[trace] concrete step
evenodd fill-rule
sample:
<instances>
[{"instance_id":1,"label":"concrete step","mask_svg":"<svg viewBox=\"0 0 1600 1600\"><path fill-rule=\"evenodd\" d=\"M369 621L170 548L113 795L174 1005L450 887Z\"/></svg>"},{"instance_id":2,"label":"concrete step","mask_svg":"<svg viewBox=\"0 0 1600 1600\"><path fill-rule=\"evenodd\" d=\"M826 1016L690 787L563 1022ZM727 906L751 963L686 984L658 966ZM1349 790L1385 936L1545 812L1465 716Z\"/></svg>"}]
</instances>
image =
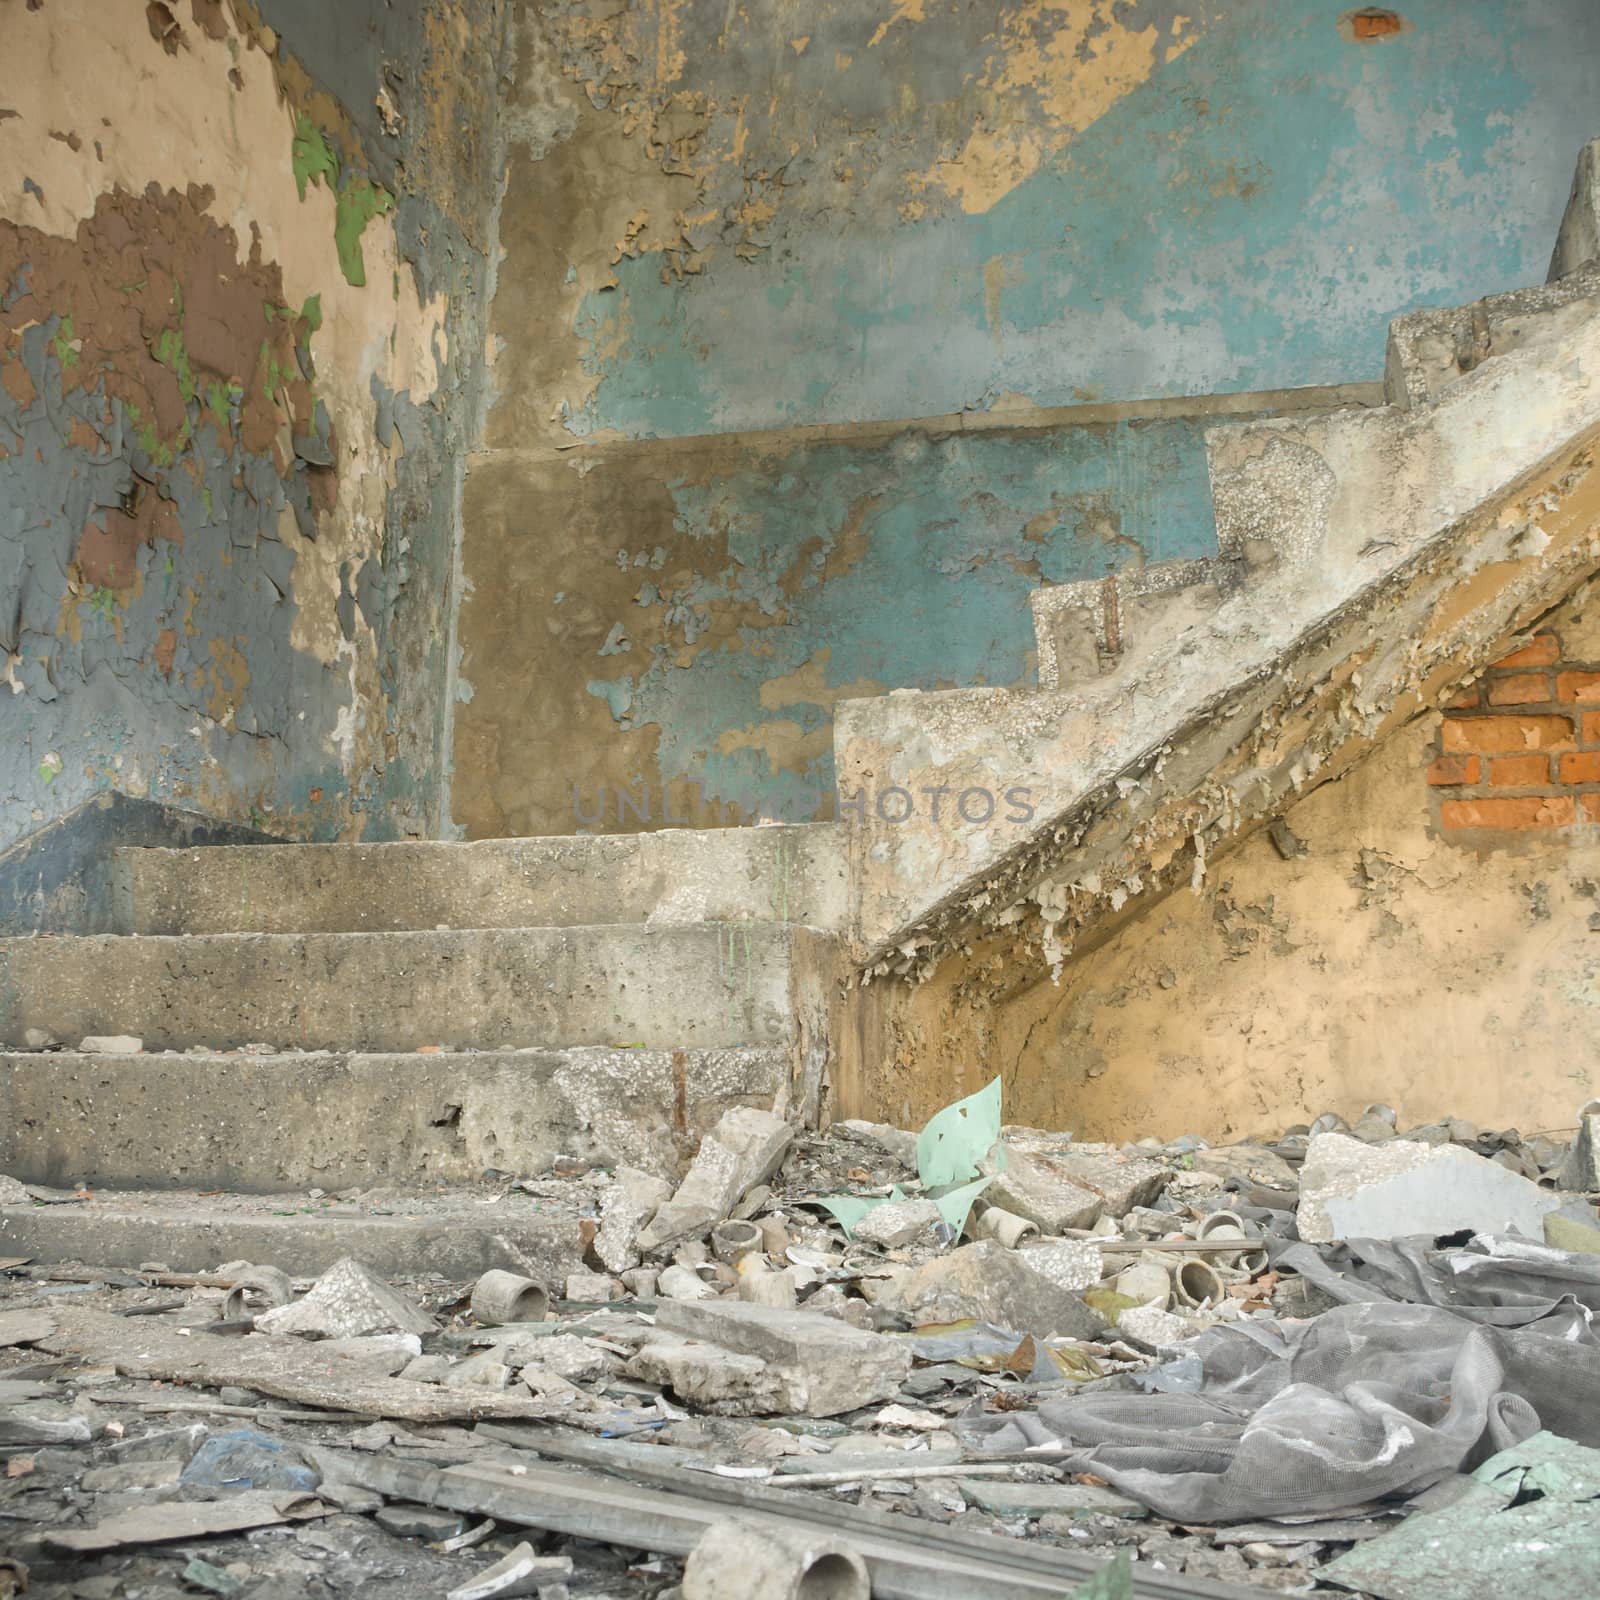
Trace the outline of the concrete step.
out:
<instances>
[{"instance_id":1,"label":"concrete step","mask_svg":"<svg viewBox=\"0 0 1600 1600\"><path fill-rule=\"evenodd\" d=\"M32 1027L73 1046L86 1035L126 1034L141 1037L146 1049L233 1048L262 1043L281 1048L408 1052L427 1043L485 1048L582 1045L637 1046L665 1049L787 1044L797 1040L807 1002L828 979L834 936L784 924L745 922L671 926L624 925L431 932L11 938L0 940L0 1044L21 1046Z\"/></svg>"},{"instance_id":2,"label":"concrete step","mask_svg":"<svg viewBox=\"0 0 1600 1600\"><path fill-rule=\"evenodd\" d=\"M157 1261L174 1273L203 1273L232 1260L275 1266L297 1280L318 1275L344 1256L356 1256L383 1277L411 1277L434 1272L451 1281L465 1281L494 1266L530 1274L555 1287L583 1263L582 1221L573 1205L513 1192L493 1201L488 1193L461 1190L448 1195L396 1192L351 1203L335 1199L313 1200L301 1193L254 1197L183 1192L102 1191L73 1203L0 1207L0 1256L21 1256L41 1264L75 1262L97 1267L130 1268Z\"/></svg>"},{"instance_id":3,"label":"concrete step","mask_svg":"<svg viewBox=\"0 0 1600 1600\"><path fill-rule=\"evenodd\" d=\"M631 922L674 923L755 919L832 927L844 925L846 876L842 829L824 824L617 835L488 840L473 842L235 846L173 850L131 849L118 852L120 927L134 933L288 932L297 933L565 926Z\"/></svg>"},{"instance_id":4,"label":"concrete step","mask_svg":"<svg viewBox=\"0 0 1600 1600\"><path fill-rule=\"evenodd\" d=\"M630 1164L671 1179L724 1111L739 1105L782 1106L790 1083L790 1053L784 1048L665 1050L586 1049L384 1054L289 1053L88 1055L68 1051L0 1054L0 1173L50 1187L196 1188L268 1192L291 1188L478 1182L489 1169L525 1176L546 1172L559 1155L605 1165Z\"/></svg>"}]
</instances>

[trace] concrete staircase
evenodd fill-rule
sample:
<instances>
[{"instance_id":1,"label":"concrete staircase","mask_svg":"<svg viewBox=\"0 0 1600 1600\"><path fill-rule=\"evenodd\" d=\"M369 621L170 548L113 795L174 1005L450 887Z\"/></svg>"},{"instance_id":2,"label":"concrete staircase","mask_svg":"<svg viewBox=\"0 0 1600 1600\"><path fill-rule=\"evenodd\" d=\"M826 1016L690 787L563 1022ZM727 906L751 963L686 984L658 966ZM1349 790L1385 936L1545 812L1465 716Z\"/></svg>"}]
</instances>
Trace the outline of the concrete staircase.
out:
<instances>
[{"instance_id":1,"label":"concrete staircase","mask_svg":"<svg viewBox=\"0 0 1600 1600\"><path fill-rule=\"evenodd\" d=\"M867 968L875 974L927 974L945 957L991 935L1029 946L1047 971L1176 884L1202 881L1209 854L1276 815L1298 792L1343 770L1395 726L1437 701L1600 566L1594 445L1600 433L1600 269L1592 262L1549 286L1494 297L1462 310L1412 313L1392 324L1383 407L1218 426L1206 435L1220 554L1211 560L1162 565L1035 592L1039 687L912 692L840 703L834 729L841 790L864 799L852 839L852 891ZM944 795L940 819L924 804L905 815L909 796Z\"/></svg>"},{"instance_id":2,"label":"concrete staircase","mask_svg":"<svg viewBox=\"0 0 1600 1600\"><path fill-rule=\"evenodd\" d=\"M281 1245L290 1226L301 1272L357 1241L376 1266L421 1236L456 1269L494 1261L574 1265L582 1253L580 1219L498 1194L495 1215L438 1222L417 1187L544 1170L561 1154L673 1171L725 1108L751 1102L814 1118L836 1053L849 1043L856 1073L872 1047L845 978L920 973L985 937L1029 947L1046 970L1175 883L1200 881L1209 856L1440 698L1600 566L1600 267L1570 247L1558 282L1454 311L1414 313L1392 325L1384 407L1219 426L1208 437L1219 555L1037 591L1038 688L899 693L839 705L834 736L842 790L863 797L853 825L441 844L249 846L120 854L119 934L0 939L0 1172L38 1184L124 1185L93 1203L98 1258L196 1265ZM0 1205L0 1252L83 1253L71 1207ZM406 1187L403 1200L285 1220L273 1191ZM1600 201L1592 158L1582 167L1562 239L1594 239ZM104 1034L140 1036L136 1055L38 1049ZM225 1208L192 1197L218 1188L236 1192Z\"/></svg>"},{"instance_id":3,"label":"concrete staircase","mask_svg":"<svg viewBox=\"0 0 1600 1600\"><path fill-rule=\"evenodd\" d=\"M747 1103L814 1118L837 1020L839 934L846 908L843 840L835 827L809 826L451 844L301 845L119 852L118 934L0 939L0 1141L0 1171L37 1184L110 1186L94 1203L95 1225L118 1261L173 1256L172 1236L187 1238L190 1263L218 1259L215 1208L192 1200L200 1190L265 1196L303 1190L480 1183L487 1174L540 1174L561 1155L674 1173L725 1109ZM0 1207L0 1253L82 1253L81 1210ZM459 1215L445 1231L455 1258L481 1265L509 1216L504 1205L462 1234ZM87 1036L137 1035L137 1054L18 1049L44 1035L72 1046ZM522 1255L549 1262L548 1214L514 1227ZM270 1201L232 1213L238 1255L277 1208ZM557 1228L568 1267L581 1255L575 1215ZM336 1235L374 1220L365 1212L328 1218ZM316 1237L296 1244L316 1260L337 1248Z\"/></svg>"}]
</instances>

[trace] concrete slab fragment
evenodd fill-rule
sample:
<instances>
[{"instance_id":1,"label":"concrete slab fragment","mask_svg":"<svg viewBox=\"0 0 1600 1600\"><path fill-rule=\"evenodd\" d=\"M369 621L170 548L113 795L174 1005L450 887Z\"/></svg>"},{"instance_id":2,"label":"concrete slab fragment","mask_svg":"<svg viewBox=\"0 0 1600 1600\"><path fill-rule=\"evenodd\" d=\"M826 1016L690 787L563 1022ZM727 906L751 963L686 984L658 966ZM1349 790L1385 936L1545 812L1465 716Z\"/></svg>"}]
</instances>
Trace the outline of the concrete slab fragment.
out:
<instances>
[{"instance_id":1,"label":"concrete slab fragment","mask_svg":"<svg viewBox=\"0 0 1600 1600\"><path fill-rule=\"evenodd\" d=\"M749 1189L767 1180L777 1170L793 1138L793 1128L780 1117L754 1108L739 1108L725 1113L710 1136L703 1141L681 1186L636 1238L639 1251L649 1254L682 1240L701 1238L723 1218Z\"/></svg>"},{"instance_id":2,"label":"concrete slab fragment","mask_svg":"<svg viewBox=\"0 0 1600 1600\"><path fill-rule=\"evenodd\" d=\"M790 1410L810 1416L829 1416L896 1395L911 1367L910 1345L889 1336L864 1331L819 1313L725 1300L699 1302L661 1302L657 1314L657 1328L703 1351L712 1346L733 1359L727 1370L751 1396L771 1394L779 1398L774 1410ZM674 1346L676 1367L682 1373L686 1352ZM766 1370L759 1379L746 1368L752 1359ZM715 1375L707 1373L706 1384L715 1383Z\"/></svg>"},{"instance_id":3,"label":"concrete slab fragment","mask_svg":"<svg viewBox=\"0 0 1600 1600\"><path fill-rule=\"evenodd\" d=\"M1391 1239L1413 1235L1439 1235L1469 1229L1475 1232L1518 1232L1532 1239L1543 1240L1543 1217L1561 1206L1563 1197L1457 1145L1432 1146L1399 1139L1373 1146L1334 1132L1312 1138L1302 1170L1298 1224L1302 1238L1312 1243L1351 1238Z\"/></svg>"},{"instance_id":4,"label":"concrete slab fragment","mask_svg":"<svg viewBox=\"0 0 1600 1600\"><path fill-rule=\"evenodd\" d=\"M877 1305L904 1316L919 1326L973 1319L1041 1337L1094 1338L1105 1330L1105 1322L1076 1295L1027 1265L1027 1255L987 1240L960 1248L903 1273L879 1289Z\"/></svg>"}]
</instances>

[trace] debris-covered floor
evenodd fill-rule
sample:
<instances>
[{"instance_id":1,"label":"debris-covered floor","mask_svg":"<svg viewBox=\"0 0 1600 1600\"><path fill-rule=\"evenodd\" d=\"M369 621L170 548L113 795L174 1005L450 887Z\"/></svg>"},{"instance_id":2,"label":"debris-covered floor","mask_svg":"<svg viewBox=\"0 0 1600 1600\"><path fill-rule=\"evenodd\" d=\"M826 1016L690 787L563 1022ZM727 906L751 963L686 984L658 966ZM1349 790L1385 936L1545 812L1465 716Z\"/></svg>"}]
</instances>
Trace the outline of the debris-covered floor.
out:
<instances>
[{"instance_id":1,"label":"debris-covered floor","mask_svg":"<svg viewBox=\"0 0 1600 1600\"><path fill-rule=\"evenodd\" d=\"M494 1596L778 1596L809 1561L836 1551L828 1594L850 1595L862 1560L877 1596L1352 1594L1455 1600L1531 1584L1541 1596L1588 1594L1600 1516L1600 1232L1588 1198L1600 1188L1600 1109L1558 1136L1483 1131L1455 1120L1397 1134L1391 1113L1374 1107L1353 1129L1332 1115L1267 1142L1211 1148L1196 1138L1113 1148L1001 1124L997 1084L910 1132L853 1122L812 1137L757 1109L728 1112L677 1187L625 1167L499 1179L471 1197L486 1206L537 1197L591 1219L588 1269L556 1285L525 1278L515 1260L471 1283L417 1268L387 1280L353 1258L308 1278L291 1261L218 1263L208 1274L106 1268L0 1260L0 1596ZM295 1204L359 1212L368 1199L320 1194ZM93 1196L78 1205L92 1241Z\"/></svg>"}]
</instances>

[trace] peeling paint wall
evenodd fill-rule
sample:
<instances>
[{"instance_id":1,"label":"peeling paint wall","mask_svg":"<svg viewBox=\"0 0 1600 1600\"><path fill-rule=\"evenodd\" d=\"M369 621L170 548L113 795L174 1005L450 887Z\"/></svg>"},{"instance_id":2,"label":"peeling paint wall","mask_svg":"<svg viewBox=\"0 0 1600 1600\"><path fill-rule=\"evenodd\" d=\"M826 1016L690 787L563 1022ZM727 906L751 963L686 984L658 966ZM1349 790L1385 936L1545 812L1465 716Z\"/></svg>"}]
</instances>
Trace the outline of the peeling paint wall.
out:
<instances>
[{"instance_id":1,"label":"peeling paint wall","mask_svg":"<svg viewBox=\"0 0 1600 1600\"><path fill-rule=\"evenodd\" d=\"M498 0L323 6L304 0L0 0L0 577L0 749L0 845L110 789L295 836L325 838L437 832L443 815L459 459L479 379L490 184L489 135L500 19Z\"/></svg>"},{"instance_id":2,"label":"peeling paint wall","mask_svg":"<svg viewBox=\"0 0 1600 1600\"><path fill-rule=\"evenodd\" d=\"M1098 576L1125 563L1215 552L1200 416L1036 430L899 431L877 441L719 440L693 447L599 446L538 460L502 451L476 457L467 488L468 570L475 584L464 623L472 701L459 710L454 815L475 836L660 827L665 811L707 827L763 814L800 821L834 814L833 708L838 700L901 688L1020 683L1035 670L1028 592L1039 583Z\"/></svg>"},{"instance_id":3,"label":"peeling paint wall","mask_svg":"<svg viewBox=\"0 0 1600 1600\"><path fill-rule=\"evenodd\" d=\"M557 0L516 13L491 349L493 399L468 491L454 818L472 834L656 826L669 816L830 815L832 704L846 694L1032 681L1031 587L1217 549L1200 437L1223 393L1246 409L1284 410L1283 389L1319 385L1322 404L1372 402L1389 317L1419 303L1454 303L1543 277L1600 65L1600 14L1582 0L1524 9L1504 0L1417 0L1392 33L1355 28L1345 4L1264 0L785 0L755 8L691 0ZM615 805L619 788L650 797L651 816Z\"/></svg>"},{"instance_id":4,"label":"peeling paint wall","mask_svg":"<svg viewBox=\"0 0 1600 1600\"><path fill-rule=\"evenodd\" d=\"M1357 39L1338 0L785 0L749 8L692 0L555 0L527 44L515 99L522 135L505 207L508 263L495 325L508 350L490 442L523 445L540 436L651 437L1043 405L1356 381L1381 372L1386 319L1412 305L1459 302L1542 278L1578 148L1591 134L1600 16L1586 0L1421 0L1400 7L1401 30ZM532 361L519 346L536 325L542 350Z\"/></svg>"},{"instance_id":5,"label":"peeling paint wall","mask_svg":"<svg viewBox=\"0 0 1600 1600\"><path fill-rule=\"evenodd\" d=\"M1437 746L1439 715L1420 716L1348 774L1299 801L1287 814L1289 858L1261 833L1214 864L1200 892L1179 891L1049 981L990 1004L1005 983L1003 967L952 961L944 975L901 1006L885 995L898 1045L877 1069L872 1115L917 1117L1001 1073L1010 1117L1100 1140L1197 1133L1212 1139L1249 1137L1335 1110L1353 1119L1371 1102L1394 1106L1403 1126L1454 1111L1489 1127L1515 1126L1526 1132L1571 1126L1576 1109L1600 1087L1600 828L1461 835L1441 830L1424 775ZM1575 658L1600 658L1600 608L1591 594L1559 608L1549 620Z\"/></svg>"}]
</instances>

